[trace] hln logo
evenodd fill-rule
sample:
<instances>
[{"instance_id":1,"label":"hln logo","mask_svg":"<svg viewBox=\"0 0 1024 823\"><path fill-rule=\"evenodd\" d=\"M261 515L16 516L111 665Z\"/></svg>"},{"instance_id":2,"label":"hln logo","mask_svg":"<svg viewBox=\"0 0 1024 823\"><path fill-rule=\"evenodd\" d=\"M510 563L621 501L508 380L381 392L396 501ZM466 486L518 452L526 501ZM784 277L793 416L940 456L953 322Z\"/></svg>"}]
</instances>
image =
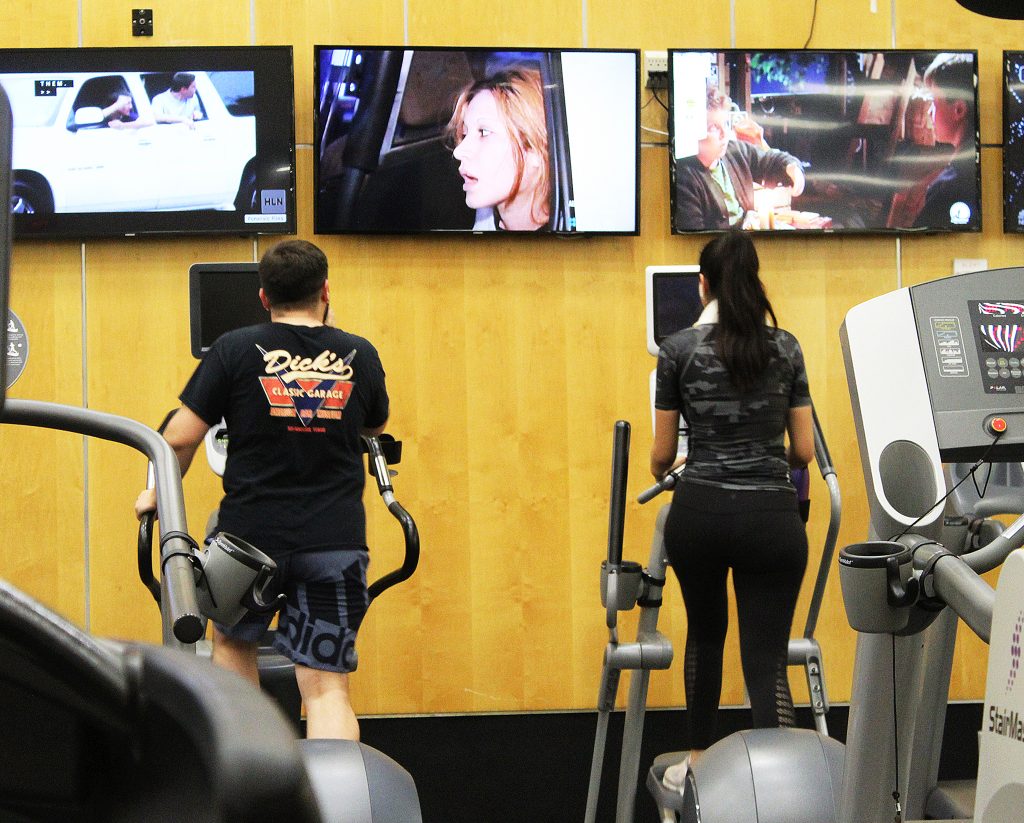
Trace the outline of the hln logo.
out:
<instances>
[{"instance_id":1,"label":"hln logo","mask_svg":"<svg viewBox=\"0 0 1024 823\"><path fill-rule=\"evenodd\" d=\"M266 214L282 214L286 213L286 205L285 190L273 189L275 190L261 190L261 213Z\"/></svg>"}]
</instances>

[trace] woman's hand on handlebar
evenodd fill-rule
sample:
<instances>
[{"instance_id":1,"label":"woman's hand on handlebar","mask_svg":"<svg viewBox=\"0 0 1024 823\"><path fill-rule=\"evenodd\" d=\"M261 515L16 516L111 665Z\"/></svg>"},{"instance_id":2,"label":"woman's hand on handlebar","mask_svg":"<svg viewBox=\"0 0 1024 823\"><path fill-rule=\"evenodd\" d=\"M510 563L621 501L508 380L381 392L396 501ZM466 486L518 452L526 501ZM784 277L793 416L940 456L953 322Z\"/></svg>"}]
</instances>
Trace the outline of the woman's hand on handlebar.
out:
<instances>
[{"instance_id":1,"label":"woman's hand on handlebar","mask_svg":"<svg viewBox=\"0 0 1024 823\"><path fill-rule=\"evenodd\" d=\"M658 480L663 480L668 475L685 464L687 459L686 455L682 455L677 457L673 464L662 475Z\"/></svg>"},{"instance_id":2,"label":"woman's hand on handlebar","mask_svg":"<svg viewBox=\"0 0 1024 823\"><path fill-rule=\"evenodd\" d=\"M155 512L157 507L156 500L156 492L155 488L147 488L140 493L134 505L135 514L138 520L142 520L146 513Z\"/></svg>"}]
</instances>

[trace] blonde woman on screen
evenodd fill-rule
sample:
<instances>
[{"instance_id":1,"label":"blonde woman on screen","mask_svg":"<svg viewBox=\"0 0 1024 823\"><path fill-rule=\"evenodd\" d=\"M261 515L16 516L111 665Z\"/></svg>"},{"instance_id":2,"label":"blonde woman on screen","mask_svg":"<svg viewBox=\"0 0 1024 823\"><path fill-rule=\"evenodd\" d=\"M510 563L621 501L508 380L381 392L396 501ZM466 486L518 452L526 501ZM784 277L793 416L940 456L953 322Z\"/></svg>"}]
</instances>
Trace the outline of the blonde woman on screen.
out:
<instances>
[{"instance_id":1,"label":"blonde woman on screen","mask_svg":"<svg viewBox=\"0 0 1024 823\"><path fill-rule=\"evenodd\" d=\"M475 230L534 231L546 227L549 221L551 189L547 133L542 81L538 70L525 68L510 68L495 73L471 85L459 95L449 127L454 144L453 156L459 163L467 205L477 211Z\"/></svg>"}]
</instances>

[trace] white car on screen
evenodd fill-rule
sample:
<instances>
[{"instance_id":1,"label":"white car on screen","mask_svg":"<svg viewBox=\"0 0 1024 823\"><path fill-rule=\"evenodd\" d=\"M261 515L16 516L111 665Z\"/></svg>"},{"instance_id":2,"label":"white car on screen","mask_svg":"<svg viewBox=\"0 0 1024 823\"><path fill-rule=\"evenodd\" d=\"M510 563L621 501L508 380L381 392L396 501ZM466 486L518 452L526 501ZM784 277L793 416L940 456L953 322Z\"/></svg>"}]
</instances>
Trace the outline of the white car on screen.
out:
<instances>
[{"instance_id":1,"label":"white car on screen","mask_svg":"<svg viewBox=\"0 0 1024 823\"><path fill-rule=\"evenodd\" d=\"M14 116L12 212L22 214L200 209L250 209L256 194L255 165L256 138L251 72L194 72L198 112L192 123L155 123L151 99L169 88L171 72L131 72L40 74L0 74L0 81L10 99ZM131 98L130 113L118 127L108 126L111 102Z\"/></svg>"}]
</instances>

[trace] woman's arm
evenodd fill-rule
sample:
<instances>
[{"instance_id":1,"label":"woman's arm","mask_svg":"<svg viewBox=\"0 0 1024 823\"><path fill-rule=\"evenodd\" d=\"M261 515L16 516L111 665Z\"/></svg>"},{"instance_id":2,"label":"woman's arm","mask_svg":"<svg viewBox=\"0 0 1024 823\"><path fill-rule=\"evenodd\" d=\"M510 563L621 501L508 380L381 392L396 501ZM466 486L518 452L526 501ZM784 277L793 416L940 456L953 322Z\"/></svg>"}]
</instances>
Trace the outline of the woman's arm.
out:
<instances>
[{"instance_id":1,"label":"woman's arm","mask_svg":"<svg viewBox=\"0 0 1024 823\"><path fill-rule=\"evenodd\" d=\"M789 466L793 468L801 468L809 465L814 458L814 448L812 406L808 405L793 407L788 410L786 426L789 439L787 450L787 458Z\"/></svg>"},{"instance_id":2,"label":"woman's arm","mask_svg":"<svg viewBox=\"0 0 1024 823\"><path fill-rule=\"evenodd\" d=\"M655 432L651 450L650 465L651 473L657 480L661 480L669 470L685 461L685 457L677 462L679 434L679 410L665 410L655 409Z\"/></svg>"}]
</instances>

